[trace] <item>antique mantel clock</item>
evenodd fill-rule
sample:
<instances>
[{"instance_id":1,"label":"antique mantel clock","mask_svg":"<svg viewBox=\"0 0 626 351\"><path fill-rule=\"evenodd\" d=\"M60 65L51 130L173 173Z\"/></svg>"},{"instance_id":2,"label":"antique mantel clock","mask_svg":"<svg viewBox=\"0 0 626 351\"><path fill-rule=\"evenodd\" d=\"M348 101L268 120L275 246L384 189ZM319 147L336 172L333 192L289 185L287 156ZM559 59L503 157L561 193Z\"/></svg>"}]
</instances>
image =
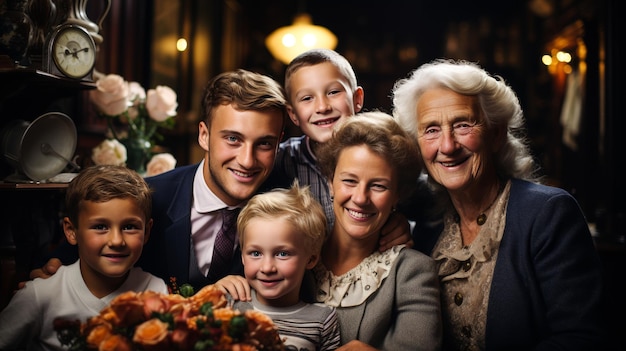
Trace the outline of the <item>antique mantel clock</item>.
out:
<instances>
[{"instance_id":1,"label":"antique mantel clock","mask_svg":"<svg viewBox=\"0 0 626 351\"><path fill-rule=\"evenodd\" d=\"M86 81L92 81L96 57L96 45L93 38L86 29L76 24L66 23L58 26L47 36L43 49L43 55L42 70L57 76L65 77L71 79Z\"/></svg>"}]
</instances>

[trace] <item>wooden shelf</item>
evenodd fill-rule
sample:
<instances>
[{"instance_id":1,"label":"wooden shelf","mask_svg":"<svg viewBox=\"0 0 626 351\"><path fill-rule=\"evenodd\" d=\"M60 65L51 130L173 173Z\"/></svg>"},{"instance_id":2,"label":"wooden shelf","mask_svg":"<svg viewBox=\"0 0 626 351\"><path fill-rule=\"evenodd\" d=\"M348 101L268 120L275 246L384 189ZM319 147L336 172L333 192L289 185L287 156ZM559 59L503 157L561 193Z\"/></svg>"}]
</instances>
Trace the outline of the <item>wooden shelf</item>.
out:
<instances>
[{"instance_id":1,"label":"wooden shelf","mask_svg":"<svg viewBox=\"0 0 626 351\"><path fill-rule=\"evenodd\" d=\"M0 182L0 190L22 190L20 189L29 190L33 190L56 189L64 189L68 187L68 183L52 183L38 182L32 181L34 182L23 183Z\"/></svg>"},{"instance_id":2,"label":"wooden shelf","mask_svg":"<svg viewBox=\"0 0 626 351\"><path fill-rule=\"evenodd\" d=\"M72 93L78 90L84 90L95 89L96 83L92 82L77 80L56 76L40 70L29 68L0 68L0 81L4 82L0 86L0 99L13 95L21 93L23 89L27 88L31 90L53 90L58 93L68 92Z\"/></svg>"}]
</instances>

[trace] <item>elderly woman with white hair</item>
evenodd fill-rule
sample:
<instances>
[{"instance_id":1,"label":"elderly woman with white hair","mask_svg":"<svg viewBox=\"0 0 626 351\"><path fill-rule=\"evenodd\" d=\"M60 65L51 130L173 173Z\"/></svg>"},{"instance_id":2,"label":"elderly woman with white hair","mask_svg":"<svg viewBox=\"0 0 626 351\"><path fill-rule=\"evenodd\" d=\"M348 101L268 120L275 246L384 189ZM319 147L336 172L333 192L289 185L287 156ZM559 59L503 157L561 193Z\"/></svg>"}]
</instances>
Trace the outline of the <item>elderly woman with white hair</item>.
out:
<instances>
[{"instance_id":1,"label":"elderly woman with white hair","mask_svg":"<svg viewBox=\"0 0 626 351\"><path fill-rule=\"evenodd\" d=\"M441 59L420 66L407 77L396 82L393 91L394 114L402 126L417 139L421 158L436 197L442 205L443 231L426 237L415 232L415 247L430 255L436 261L441 287L445 350L606 350L601 308L603 285L601 263L597 254L584 216L575 198L564 190L540 184L537 167L529 150L523 129L524 117L517 96L501 77L491 75L475 63Z\"/></svg>"}]
</instances>

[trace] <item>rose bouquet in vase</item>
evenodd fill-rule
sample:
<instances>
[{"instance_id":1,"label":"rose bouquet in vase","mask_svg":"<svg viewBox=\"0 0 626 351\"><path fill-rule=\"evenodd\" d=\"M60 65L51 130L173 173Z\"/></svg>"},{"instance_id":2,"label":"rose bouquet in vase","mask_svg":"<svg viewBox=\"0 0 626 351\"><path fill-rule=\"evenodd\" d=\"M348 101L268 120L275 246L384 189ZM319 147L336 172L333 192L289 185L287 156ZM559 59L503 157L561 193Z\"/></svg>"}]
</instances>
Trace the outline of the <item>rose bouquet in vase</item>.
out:
<instances>
[{"instance_id":1,"label":"rose bouquet in vase","mask_svg":"<svg viewBox=\"0 0 626 351\"><path fill-rule=\"evenodd\" d=\"M146 174L146 165L152 156L151 150L155 143L164 139L159 131L161 128L170 129L174 127L177 106L177 94L170 88L166 86L158 86L154 89L145 90L139 83L125 81L123 77L115 74L108 74L96 80L96 89L90 91L90 99L95 106L99 114L107 120L109 132L108 139L93 150L92 159L96 164L110 163L119 164L125 163L129 167L141 174Z\"/></svg>"}]
</instances>

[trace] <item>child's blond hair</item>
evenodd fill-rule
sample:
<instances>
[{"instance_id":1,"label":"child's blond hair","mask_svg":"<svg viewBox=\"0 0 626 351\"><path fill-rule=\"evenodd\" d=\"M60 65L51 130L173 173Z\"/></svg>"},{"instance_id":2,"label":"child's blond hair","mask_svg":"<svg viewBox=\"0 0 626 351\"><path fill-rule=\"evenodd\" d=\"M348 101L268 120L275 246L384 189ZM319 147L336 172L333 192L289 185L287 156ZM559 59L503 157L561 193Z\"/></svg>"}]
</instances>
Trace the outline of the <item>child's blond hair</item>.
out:
<instances>
[{"instance_id":1,"label":"child's blond hair","mask_svg":"<svg viewBox=\"0 0 626 351\"><path fill-rule=\"evenodd\" d=\"M258 194L251 198L238 216L237 225L240 247L243 247L245 237L244 233L250 221L255 218L270 219L276 219L281 218L291 224L296 231L305 237L305 245L311 254L319 255L327 232L327 220L321 205L314 197L307 186L301 187L296 179L289 189L277 188L265 193Z\"/></svg>"}]
</instances>

